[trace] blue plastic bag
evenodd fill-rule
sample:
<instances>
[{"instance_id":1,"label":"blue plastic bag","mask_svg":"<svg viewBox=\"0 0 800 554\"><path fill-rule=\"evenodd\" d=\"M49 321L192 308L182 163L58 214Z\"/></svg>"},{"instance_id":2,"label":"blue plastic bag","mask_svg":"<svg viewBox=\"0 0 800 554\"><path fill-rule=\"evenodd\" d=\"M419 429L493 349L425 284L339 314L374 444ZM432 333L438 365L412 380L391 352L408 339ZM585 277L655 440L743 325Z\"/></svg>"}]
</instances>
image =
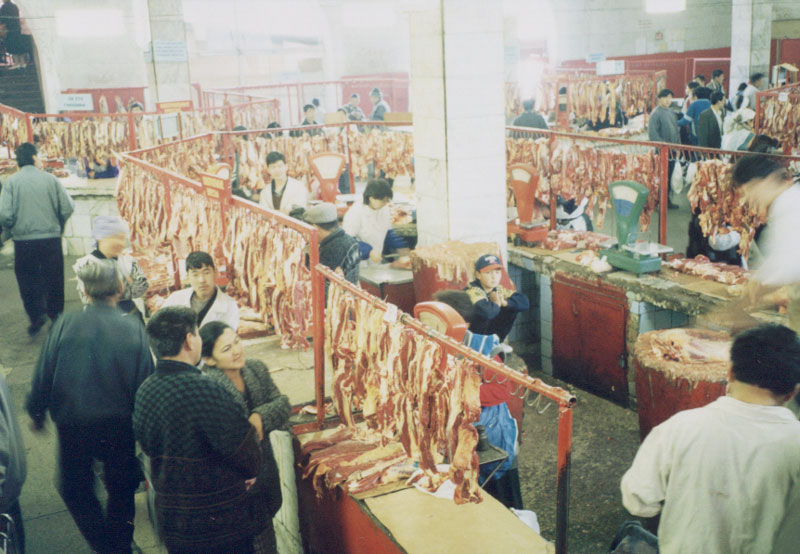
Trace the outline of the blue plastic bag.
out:
<instances>
[{"instance_id":1,"label":"blue plastic bag","mask_svg":"<svg viewBox=\"0 0 800 554\"><path fill-rule=\"evenodd\" d=\"M509 456L499 467L492 477L494 479L499 479L512 467L515 459L518 429L516 420L511 416L507 404L504 402L494 406L483 407L481 411L480 424L484 425L490 444L504 450ZM481 466L479 482L483 483L497 466L499 462Z\"/></svg>"}]
</instances>

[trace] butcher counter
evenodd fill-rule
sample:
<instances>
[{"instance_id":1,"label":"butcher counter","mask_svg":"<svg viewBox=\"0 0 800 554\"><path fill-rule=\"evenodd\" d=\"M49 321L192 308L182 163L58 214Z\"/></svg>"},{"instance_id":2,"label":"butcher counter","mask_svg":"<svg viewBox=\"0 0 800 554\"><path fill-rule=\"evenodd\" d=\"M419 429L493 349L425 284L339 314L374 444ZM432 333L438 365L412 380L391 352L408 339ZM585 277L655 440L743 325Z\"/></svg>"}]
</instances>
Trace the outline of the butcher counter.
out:
<instances>
[{"instance_id":1,"label":"butcher counter","mask_svg":"<svg viewBox=\"0 0 800 554\"><path fill-rule=\"evenodd\" d=\"M547 554L555 552L554 545L548 542L524 524L509 510L488 494L483 492L483 502L458 505L451 499L443 499L400 484L357 495L346 494L340 489L325 489L318 495L311 485L311 479L300 479L302 469L297 466L301 531L311 552L334 553L347 552L352 554L393 553L423 554L454 552L489 552ZM296 436L298 444L315 438L331 431Z\"/></svg>"},{"instance_id":2,"label":"butcher counter","mask_svg":"<svg viewBox=\"0 0 800 554\"><path fill-rule=\"evenodd\" d=\"M554 251L537 248L508 245L508 255L512 277L528 271L536 274L536 287L521 287L539 309L538 325L529 326L524 333L511 334L517 340L540 341L541 370L625 406L635 399L633 348L639 334L647 331L690 325L695 317L732 301L725 285L680 273L665 267L661 272L640 276L619 269L599 275L575 260L581 249ZM775 311L753 314L760 320L784 323L786 318Z\"/></svg>"}]
</instances>

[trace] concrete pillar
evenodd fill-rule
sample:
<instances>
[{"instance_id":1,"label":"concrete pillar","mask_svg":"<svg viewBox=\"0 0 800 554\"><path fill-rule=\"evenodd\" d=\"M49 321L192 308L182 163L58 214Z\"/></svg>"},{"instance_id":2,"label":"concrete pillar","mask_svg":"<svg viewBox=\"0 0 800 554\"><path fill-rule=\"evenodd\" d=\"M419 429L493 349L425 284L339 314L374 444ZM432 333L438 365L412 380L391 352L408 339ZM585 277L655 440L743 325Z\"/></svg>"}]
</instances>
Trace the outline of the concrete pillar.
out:
<instances>
[{"instance_id":1,"label":"concrete pillar","mask_svg":"<svg viewBox=\"0 0 800 554\"><path fill-rule=\"evenodd\" d=\"M188 56L182 61L156 61L155 53L155 42L162 41L177 44L183 42L185 52L186 38L182 0L148 0L150 36L152 43L153 59L148 65L148 82L152 91L150 100L154 102L163 102L187 100L192 98L192 94Z\"/></svg>"},{"instance_id":2,"label":"concrete pillar","mask_svg":"<svg viewBox=\"0 0 800 554\"><path fill-rule=\"evenodd\" d=\"M747 81L752 73L757 72L769 73L770 48L772 17L772 3L768 0L732 0L731 35L731 67L730 84L727 90L734 94L739 83Z\"/></svg>"},{"instance_id":3,"label":"concrete pillar","mask_svg":"<svg viewBox=\"0 0 800 554\"><path fill-rule=\"evenodd\" d=\"M409 12L411 44L411 93L414 100L414 131L418 232L420 246L452 240L470 242L489 241L498 243L504 251L506 241L505 220L506 206L504 116L504 47L502 10L487 10L483 0L436 0L430 8Z\"/></svg>"}]
</instances>

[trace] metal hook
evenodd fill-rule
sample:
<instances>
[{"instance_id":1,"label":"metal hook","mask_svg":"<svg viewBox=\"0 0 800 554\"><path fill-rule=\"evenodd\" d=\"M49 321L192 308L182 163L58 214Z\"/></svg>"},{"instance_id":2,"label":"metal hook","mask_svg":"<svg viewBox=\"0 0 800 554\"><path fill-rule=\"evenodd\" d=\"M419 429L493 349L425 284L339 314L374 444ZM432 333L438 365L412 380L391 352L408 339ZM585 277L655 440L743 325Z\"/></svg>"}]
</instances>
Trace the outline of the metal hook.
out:
<instances>
[{"instance_id":1,"label":"metal hook","mask_svg":"<svg viewBox=\"0 0 800 554\"><path fill-rule=\"evenodd\" d=\"M497 374L496 372L492 374L492 376L488 380L486 379L484 374L481 375L484 380L484 384L489 384L497 380Z\"/></svg>"},{"instance_id":2,"label":"metal hook","mask_svg":"<svg viewBox=\"0 0 800 554\"><path fill-rule=\"evenodd\" d=\"M524 386L521 384L517 384L517 386L510 394L513 396L518 396L519 390Z\"/></svg>"},{"instance_id":3,"label":"metal hook","mask_svg":"<svg viewBox=\"0 0 800 554\"><path fill-rule=\"evenodd\" d=\"M535 399L531 402L526 401L526 405L535 409L536 412L540 415L544 414L550 406L552 404L547 401L543 409L539 410L539 407L542 401L542 395L540 392Z\"/></svg>"}]
</instances>

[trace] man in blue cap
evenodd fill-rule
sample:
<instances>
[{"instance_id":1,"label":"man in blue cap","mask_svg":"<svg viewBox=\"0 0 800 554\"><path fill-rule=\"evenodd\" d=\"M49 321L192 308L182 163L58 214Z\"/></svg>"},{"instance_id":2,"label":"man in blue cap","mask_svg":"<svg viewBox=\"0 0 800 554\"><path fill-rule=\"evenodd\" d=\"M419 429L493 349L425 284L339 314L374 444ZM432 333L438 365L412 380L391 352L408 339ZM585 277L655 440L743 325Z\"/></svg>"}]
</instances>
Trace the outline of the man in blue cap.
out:
<instances>
[{"instance_id":1,"label":"man in blue cap","mask_svg":"<svg viewBox=\"0 0 800 554\"><path fill-rule=\"evenodd\" d=\"M320 263L342 274L347 280L355 284L359 283L359 266L361 259L361 252L358 241L343 230L338 223L338 213L335 205L331 203L321 203L307 210L304 215L305 220L316 227L320 235L319 250L319 257Z\"/></svg>"},{"instance_id":2,"label":"man in blue cap","mask_svg":"<svg viewBox=\"0 0 800 554\"><path fill-rule=\"evenodd\" d=\"M490 253L479 257L475 264L476 279L470 283L465 290L474 304L475 312L470 327L471 332L483 335L489 335L496 334L501 342L505 339L512 327L518 313L529 309L529 300L524 294L512 291L501 286L502 271L503 267L498 257Z\"/></svg>"}]
</instances>

